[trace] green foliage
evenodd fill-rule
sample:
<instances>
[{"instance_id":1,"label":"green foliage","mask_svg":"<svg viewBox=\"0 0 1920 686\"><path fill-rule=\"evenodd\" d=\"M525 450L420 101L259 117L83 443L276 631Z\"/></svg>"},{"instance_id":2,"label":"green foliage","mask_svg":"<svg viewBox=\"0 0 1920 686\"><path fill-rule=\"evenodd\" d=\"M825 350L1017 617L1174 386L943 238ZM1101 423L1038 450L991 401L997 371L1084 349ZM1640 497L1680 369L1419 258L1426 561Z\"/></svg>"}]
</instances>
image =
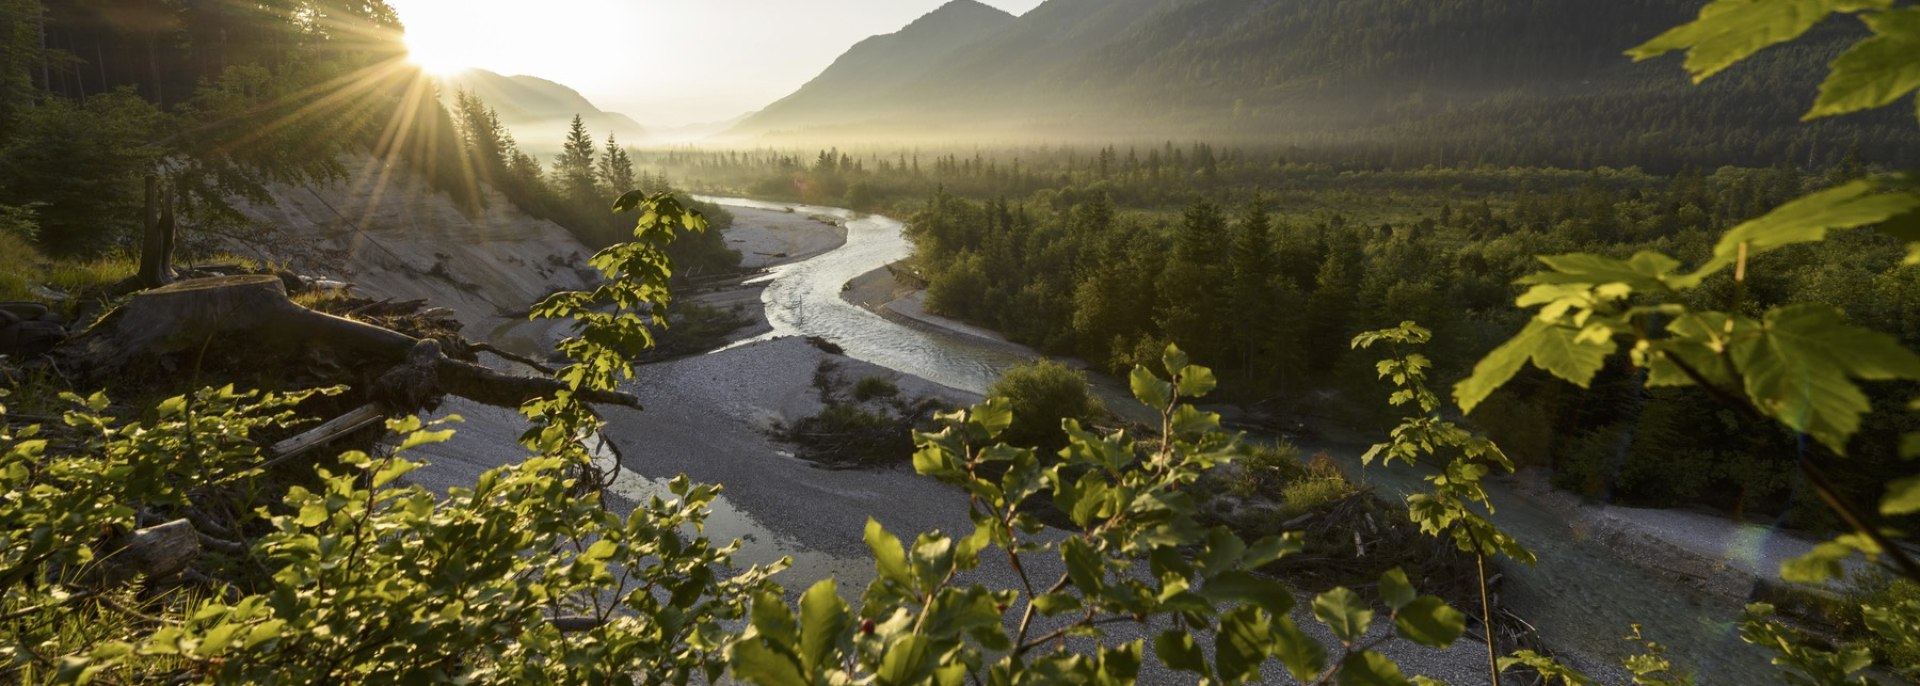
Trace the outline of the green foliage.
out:
<instances>
[{"instance_id":1,"label":"green foliage","mask_svg":"<svg viewBox=\"0 0 1920 686\"><path fill-rule=\"evenodd\" d=\"M39 280L40 272L39 263L45 260L33 246L31 240L12 232L0 231L0 251L8 255L9 259L0 264L0 300L21 301L35 300L31 286Z\"/></svg>"},{"instance_id":2,"label":"green foliage","mask_svg":"<svg viewBox=\"0 0 1920 686\"><path fill-rule=\"evenodd\" d=\"M988 390L987 396L1005 399L1015 418L1004 439L1016 445L1027 445L1055 451L1068 443L1068 433L1062 430L1062 421L1089 422L1106 412L1099 399L1093 396L1084 374L1055 361L1042 359L1009 368Z\"/></svg>"},{"instance_id":3,"label":"green foliage","mask_svg":"<svg viewBox=\"0 0 1920 686\"><path fill-rule=\"evenodd\" d=\"M1788 682L1797 686L1841 684L1873 684L1873 680L1857 674L1873 664L1871 652L1865 648L1853 648L1834 651L1812 647L1806 634L1769 619L1775 609L1764 602L1748 605L1741 628L1741 636L1747 642L1763 647L1774 654L1773 663L1781 668Z\"/></svg>"},{"instance_id":4,"label":"green foliage","mask_svg":"<svg viewBox=\"0 0 1920 686\"><path fill-rule=\"evenodd\" d=\"M46 253L57 256L87 256L130 238L139 224L141 179L153 170L163 151L149 144L163 128L163 114L156 108L128 92L97 95L83 104L59 100L22 112L18 126L0 138L0 204L33 207L40 229L37 240Z\"/></svg>"},{"instance_id":5,"label":"green foliage","mask_svg":"<svg viewBox=\"0 0 1920 686\"><path fill-rule=\"evenodd\" d=\"M1281 441L1271 445L1253 445L1248 447L1245 455L1235 462L1239 469L1236 478L1229 482L1228 487L1236 495L1244 498L1275 493L1307 474L1300 461L1300 450L1290 443Z\"/></svg>"},{"instance_id":6,"label":"green foliage","mask_svg":"<svg viewBox=\"0 0 1920 686\"><path fill-rule=\"evenodd\" d=\"M1395 632L1362 640L1376 611L1349 589L1335 589L1313 600L1314 615L1341 638L1332 651L1304 636L1288 614L1294 603L1290 590L1257 570L1298 549L1290 538L1270 538L1249 544L1225 528L1204 529L1193 518L1195 504L1187 490L1206 472L1237 457L1236 437L1217 431L1218 418L1180 402L1210 392L1213 375L1170 347L1163 356L1164 374L1136 370L1136 397L1162 414L1164 432L1156 441L1137 441L1122 430L1099 435L1068 419L1064 463L1045 465L1031 448L1016 448L1001 441L1018 419L1007 400L996 397L965 411L944 415L940 432L916 432L915 470L966 491L974 529L960 536L931 531L905 542L870 520L864 537L875 558L876 576L853 611L828 580L817 584L792 608L776 593L761 593L753 600L750 625L732 651L731 677L759 685L856 683L1134 683L1141 667L1143 643L1097 644L1085 653L1056 649L1070 638L1103 638L1108 624L1170 622L1174 627L1155 636L1155 653L1168 668L1221 684L1261 681L1265 663L1275 660L1298 679L1366 683L1404 683L1398 669L1371 649L1393 635L1440 647L1454 642L1464 630L1464 618L1436 598L1417 596L1401 573L1382 581L1397 584L1389 609ZM1003 556L1022 581L1017 589L995 589L956 580L981 563L983 555ZM1045 494L1074 522L1065 538L1048 537L1026 503ZM1034 556L1057 557L1065 571L1053 581L1028 577ZM1195 630L1216 636L1211 657L1191 638Z\"/></svg>"},{"instance_id":7,"label":"green foliage","mask_svg":"<svg viewBox=\"0 0 1920 686\"><path fill-rule=\"evenodd\" d=\"M1354 494L1357 490L1343 478L1335 477L1322 477L1302 478L1286 485L1279 492L1286 516L1294 516L1316 510L1324 506L1344 499Z\"/></svg>"},{"instance_id":8,"label":"green foliage","mask_svg":"<svg viewBox=\"0 0 1920 686\"><path fill-rule=\"evenodd\" d=\"M266 571L249 585L222 587L205 599L176 598L150 610L168 619L150 623L110 600L117 591L89 569L109 569L137 515L193 509L223 484L251 484L266 457L252 435L291 423L291 406L315 392L273 397L222 389L164 401L148 420L124 425L107 418L105 397L78 398L58 431L0 429L3 534L0 582L13 631L4 649L7 667L31 681L74 682L100 677L128 680L170 676L201 683L251 681L463 680L562 683L715 680L725 666L729 622L744 616L747 598L779 567L736 570L728 562L735 547L715 545L697 533L717 489L679 479L624 519L609 512L583 482L594 475L589 442L600 425L591 410L567 393L530 402L524 410L536 423L525 439L537 457L485 473L474 486L442 496L397 480L420 466L403 453L450 437L411 418L389 422L399 447L382 456L352 452L259 512L269 531L245 548L243 566ZM635 230L642 244L605 250L594 262L619 279L597 292L556 295L548 311L606 303L562 347L578 355L565 375L576 390L613 388L631 356L648 342L640 312L658 318L668 302L661 245L677 230L698 230L701 218L665 196L626 198L646 221ZM97 601L117 618L102 622L138 630L88 635L67 629L81 614L67 611Z\"/></svg>"},{"instance_id":9,"label":"green foliage","mask_svg":"<svg viewBox=\"0 0 1920 686\"><path fill-rule=\"evenodd\" d=\"M1511 473L1515 467L1497 445L1440 416L1441 400L1425 383L1433 363L1425 356L1406 349L1431 341L1431 332L1413 322L1403 322L1399 327L1362 333L1353 339L1354 348L1369 348L1382 342L1393 347L1395 355L1377 364L1379 378L1391 381L1398 389L1389 398L1390 405L1414 410L1391 431L1389 442L1374 445L1361 457L1364 464L1399 461L1410 466L1424 466L1436 472L1425 479L1434 486L1432 491L1407 497L1410 518L1429 534L1450 536L1461 550L1484 556L1499 554L1530 564L1535 556L1479 512L1494 513L1494 507L1481 482L1495 468Z\"/></svg>"}]
</instances>

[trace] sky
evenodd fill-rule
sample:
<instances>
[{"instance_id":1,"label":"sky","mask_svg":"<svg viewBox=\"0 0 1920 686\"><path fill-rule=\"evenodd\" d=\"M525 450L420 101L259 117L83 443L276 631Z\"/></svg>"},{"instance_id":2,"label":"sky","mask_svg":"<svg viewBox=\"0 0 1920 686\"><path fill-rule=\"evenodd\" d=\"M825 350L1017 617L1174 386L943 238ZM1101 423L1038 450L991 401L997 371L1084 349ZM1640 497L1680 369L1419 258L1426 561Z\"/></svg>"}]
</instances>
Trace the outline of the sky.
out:
<instances>
[{"instance_id":1,"label":"sky","mask_svg":"<svg viewBox=\"0 0 1920 686\"><path fill-rule=\"evenodd\" d=\"M469 67L542 77L574 87L603 110L626 113L648 127L668 127L724 121L757 109L795 91L860 39L895 31L943 4L946 0L403 0L387 0L407 26L409 43L425 66L437 69ZM1042 0L982 0L1018 16Z\"/></svg>"}]
</instances>

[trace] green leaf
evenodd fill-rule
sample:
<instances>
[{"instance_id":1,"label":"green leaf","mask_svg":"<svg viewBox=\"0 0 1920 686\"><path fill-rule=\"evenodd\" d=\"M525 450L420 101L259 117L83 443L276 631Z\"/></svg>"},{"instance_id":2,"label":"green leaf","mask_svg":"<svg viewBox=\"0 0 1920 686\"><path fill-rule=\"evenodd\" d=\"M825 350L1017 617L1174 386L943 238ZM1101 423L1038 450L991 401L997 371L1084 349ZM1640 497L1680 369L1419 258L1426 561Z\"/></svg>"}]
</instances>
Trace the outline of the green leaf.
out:
<instances>
[{"instance_id":1,"label":"green leaf","mask_svg":"<svg viewBox=\"0 0 1920 686\"><path fill-rule=\"evenodd\" d=\"M821 673L838 662L839 643L850 627L850 617L847 605L837 594L835 581L830 577L816 583L802 596L799 651L803 672L811 674Z\"/></svg>"},{"instance_id":2,"label":"green leaf","mask_svg":"<svg viewBox=\"0 0 1920 686\"><path fill-rule=\"evenodd\" d=\"M1292 593L1280 582L1242 571L1230 571L1221 574L1210 580L1199 590L1199 594L1213 604L1242 603L1258 607L1275 616L1285 616L1292 608L1295 602Z\"/></svg>"},{"instance_id":3,"label":"green leaf","mask_svg":"<svg viewBox=\"0 0 1920 686\"><path fill-rule=\"evenodd\" d=\"M1394 618L1395 628L1400 637L1431 647L1442 648L1449 646L1461 636L1465 628L1465 615L1449 606L1440 598L1433 596L1423 596L1398 609Z\"/></svg>"},{"instance_id":4,"label":"green leaf","mask_svg":"<svg viewBox=\"0 0 1920 686\"><path fill-rule=\"evenodd\" d=\"M1333 631L1342 641L1350 644L1366 634L1374 618L1374 611L1354 592L1342 586L1318 595L1312 603L1313 614Z\"/></svg>"},{"instance_id":5,"label":"green leaf","mask_svg":"<svg viewBox=\"0 0 1920 686\"><path fill-rule=\"evenodd\" d=\"M1155 638L1155 651L1161 661L1170 669L1198 674L1203 677L1210 676L1205 656L1187 631L1175 629L1163 632Z\"/></svg>"},{"instance_id":6,"label":"green leaf","mask_svg":"<svg viewBox=\"0 0 1920 686\"><path fill-rule=\"evenodd\" d=\"M396 450L398 452L404 452L422 446L442 443L450 439L454 434L454 430L441 430L439 431L417 431L408 435Z\"/></svg>"},{"instance_id":7,"label":"green leaf","mask_svg":"<svg viewBox=\"0 0 1920 686\"><path fill-rule=\"evenodd\" d=\"M1177 374L1189 365L1190 361L1189 356L1185 353L1175 344L1170 344L1163 353L1162 360L1164 370L1170 375Z\"/></svg>"},{"instance_id":8,"label":"green leaf","mask_svg":"<svg viewBox=\"0 0 1920 686\"><path fill-rule=\"evenodd\" d=\"M1470 412L1496 390L1507 382L1529 361L1536 366L1583 388L1589 385L1593 377L1604 365L1607 358L1617 350L1617 344L1610 339L1604 341L1580 340L1578 330L1536 319L1531 319L1520 333L1491 352L1476 365L1472 374L1454 386L1454 397L1464 412Z\"/></svg>"},{"instance_id":9,"label":"green leaf","mask_svg":"<svg viewBox=\"0 0 1920 686\"><path fill-rule=\"evenodd\" d=\"M1839 312L1824 304L1810 303L1780 307L1768 313L1758 335L1737 342L1730 352L1751 400L1764 412L1797 431L1814 437L1837 453L1844 454L1847 441L1858 429L1863 415L1872 408L1867 397L1850 379L1879 380L1920 379L1920 358L1889 335L1846 324Z\"/></svg>"},{"instance_id":10,"label":"green leaf","mask_svg":"<svg viewBox=\"0 0 1920 686\"><path fill-rule=\"evenodd\" d=\"M615 202L612 209L616 213L623 213L637 209L647 197L646 192L639 190L633 190L625 193Z\"/></svg>"},{"instance_id":11,"label":"green leaf","mask_svg":"<svg viewBox=\"0 0 1920 686\"><path fill-rule=\"evenodd\" d=\"M220 655L233 641L246 625L229 623L217 626L205 633L198 644L193 649L195 656L202 658L208 658Z\"/></svg>"},{"instance_id":12,"label":"green leaf","mask_svg":"<svg viewBox=\"0 0 1920 686\"><path fill-rule=\"evenodd\" d=\"M1402 569L1397 567L1388 571L1381 576L1379 590L1383 602L1393 610L1399 610L1415 600L1417 595L1406 574Z\"/></svg>"},{"instance_id":13,"label":"green leaf","mask_svg":"<svg viewBox=\"0 0 1920 686\"><path fill-rule=\"evenodd\" d=\"M989 439L999 436L1013 423L1013 412L1011 402L1004 398L994 397L972 407L970 419L984 431Z\"/></svg>"},{"instance_id":14,"label":"green leaf","mask_svg":"<svg viewBox=\"0 0 1920 686\"><path fill-rule=\"evenodd\" d=\"M1041 615L1052 616L1081 610L1083 605L1079 595L1064 593L1049 593L1037 596L1032 601L1035 608Z\"/></svg>"},{"instance_id":15,"label":"green leaf","mask_svg":"<svg viewBox=\"0 0 1920 686\"><path fill-rule=\"evenodd\" d=\"M1261 665L1268 655L1270 619L1249 608L1240 608L1222 617L1216 638L1215 661L1220 680L1230 683L1250 681L1259 678Z\"/></svg>"},{"instance_id":16,"label":"green leaf","mask_svg":"<svg viewBox=\"0 0 1920 686\"><path fill-rule=\"evenodd\" d=\"M1197 398L1206 396L1217 387L1217 380L1212 370L1208 368L1196 365L1187 365L1180 370L1178 387L1179 395L1188 398Z\"/></svg>"},{"instance_id":17,"label":"green leaf","mask_svg":"<svg viewBox=\"0 0 1920 686\"><path fill-rule=\"evenodd\" d=\"M1271 631L1272 640L1269 646L1271 654L1282 663L1296 680L1302 683L1309 683L1325 668L1326 656L1324 648L1319 642L1308 637L1285 615L1275 618Z\"/></svg>"},{"instance_id":18,"label":"green leaf","mask_svg":"<svg viewBox=\"0 0 1920 686\"><path fill-rule=\"evenodd\" d=\"M1539 257L1540 261L1550 267L1552 271L1535 273L1519 280L1520 284L1554 285L1575 284L1593 286L1617 283L1628 284L1634 291L1649 291L1693 286L1684 279L1674 279L1674 272L1682 266L1679 261L1662 253L1651 251L1642 251L1625 260L1584 253L1578 253Z\"/></svg>"},{"instance_id":19,"label":"green leaf","mask_svg":"<svg viewBox=\"0 0 1920 686\"><path fill-rule=\"evenodd\" d=\"M1881 513L1889 517L1906 515L1920 512L1920 475L1894 481L1888 484L1887 490L1880 507Z\"/></svg>"},{"instance_id":20,"label":"green leaf","mask_svg":"<svg viewBox=\"0 0 1920 686\"><path fill-rule=\"evenodd\" d=\"M1130 375L1130 385L1134 397L1142 403L1157 410L1164 409L1168 403L1173 389L1172 384L1159 378L1143 366L1136 365Z\"/></svg>"},{"instance_id":21,"label":"green leaf","mask_svg":"<svg viewBox=\"0 0 1920 686\"><path fill-rule=\"evenodd\" d=\"M889 685L917 683L932 671L934 665L931 657L932 639L916 634L907 634L888 647L875 674L878 684Z\"/></svg>"},{"instance_id":22,"label":"green leaf","mask_svg":"<svg viewBox=\"0 0 1920 686\"><path fill-rule=\"evenodd\" d=\"M1522 650L1514 653L1509 657L1500 658L1497 663L1502 672L1522 664L1540 673L1544 682L1550 684L1557 680L1563 686L1592 686L1595 682L1585 675L1550 658L1531 650Z\"/></svg>"},{"instance_id":23,"label":"green leaf","mask_svg":"<svg viewBox=\"0 0 1920 686\"><path fill-rule=\"evenodd\" d=\"M1920 208L1920 195L1885 192L1889 179L1864 179L1798 198L1760 217L1743 223L1728 231L1716 245L1713 257L1692 275L1695 279L1703 277L1737 263L1742 243L1746 244L1749 258L1790 245L1824 240L1829 231L1875 224Z\"/></svg>"},{"instance_id":24,"label":"green leaf","mask_svg":"<svg viewBox=\"0 0 1920 686\"><path fill-rule=\"evenodd\" d=\"M1181 404L1174 412L1171 418L1171 426L1176 436L1194 436L1219 429L1220 424L1220 414L1202 411L1191 405Z\"/></svg>"},{"instance_id":25,"label":"green leaf","mask_svg":"<svg viewBox=\"0 0 1920 686\"><path fill-rule=\"evenodd\" d=\"M758 633L769 642L777 646L793 646L797 640L797 631L793 618L780 594L772 590L764 590L755 594L751 606L751 624Z\"/></svg>"},{"instance_id":26,"label":"green leaf","mask_svg":"<svg viewBox=\"0 0 1920 686\"><path fill-rule=\"evenodd\" d=\"M1678 50L1687 51L1685 68L1697 83L1770 46L1795 39L1836 11L1848 11L1865 7L1886 7L1891 0L1715 0L1702 9L1695 21L1675 28L1626 52L1638 62Z\"/></svg>"},{"instance_id":27,"label":"green leaf","mask_svg":"<svg viewBox=\"0 0 1920 686\"><path fill-rule=\"evenodd\" d=\"M910 587L912 580L901 541L884 529L880 523L870 517L865 528L864 539L874 556L877 574L881 577Z\"/></svg>"},{"instance_id":28,"label":"green leaf","mask_svg":"<svg viewBox=\"0 0 1920 686\"><path fill-rule=\"evenodd\" d=\"M1820 584L1832 579L1841 577L1844 573L1842 562L1855 553L1854 548L1837 542L1818 543L1812 550L1801 556L1787 560L1782 563L1780 574L1783 580L1794 583Z\"/></svg>"},{"instance_id":29,"label":"green leaf","mask_svg":"<svg viewBox=\"0 0 1920 686\"><path fill-rule=\"evenodd\" d=\"M184 413L187 405L185 396L176 396L164 400L156 406L155 410L157 415L162 418L178 416Z\"/></svg>"},{"instance_id":30,"label":"green leaf","mask_svg":"<svg viewBox=\"0 0 1920 686\"><path fill-rule=\"evenodd\" d=\"M1341 686L1410 686L1410 683L1395 663L1381 654L1371 651L1363 651L1350 656L1343 662L1338 681Z\"/></svg>"},{"instance_id":31,"label":"green leaf","mask_svg":"<svg viewBox=\"0 0 1920 686\"><path fill-rule=\"evenodd\" d=\"M742 682L764 686L806 686L810 683L799 667L786 655L776 652L759 641L741 641L734 645L731 656L732 678Z\"/></svg>"},{"instance_id":32,"label":"green leaf","mask_svg":"<svg viewBox=\"0 0 1920 686\"><path fill-rule=\"evenodd\" d=\"M1880 107L1893 103L1920 86L1920 41L1920 9L1906 8L1863 15L1861 19L1877 35L1854 45L1831 63L1831 71L1820 87L1820 95L1804 119L1808 120Z\"/></svg>"}]
</instances>

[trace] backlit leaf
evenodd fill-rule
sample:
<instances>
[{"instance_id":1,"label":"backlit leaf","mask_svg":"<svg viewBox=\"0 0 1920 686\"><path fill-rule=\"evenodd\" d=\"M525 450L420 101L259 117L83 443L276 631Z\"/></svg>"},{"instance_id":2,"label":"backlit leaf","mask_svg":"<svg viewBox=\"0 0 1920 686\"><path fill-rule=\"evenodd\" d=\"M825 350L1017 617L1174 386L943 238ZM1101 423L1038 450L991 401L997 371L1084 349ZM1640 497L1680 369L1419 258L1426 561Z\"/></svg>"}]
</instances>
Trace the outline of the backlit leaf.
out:
<instances>
[{"instance_id":1,"label":"backlit leaf","mask_svg":"<svg viewBox=\"0 0 1920 686\"><path fill-rule=\"evenodd\" d=\"M1697 83L1770 46L1797 38L1834 12L1888 6L1891 0L1714 0L1701 10L1696 20L1670 30L1626 53L1636 60L1645 60L1675 51L1686 50L1685 68Z\"/></svg>"},{"instance_id":2,"label":"backlit leaf","mask_svg":"<svg viewBox=\"0 0 1920 686\"><path fill-rule=\"evenodd\" d=\"M1809 303L1787 306L1768 313L1757 337L1737 342L1730 352L1736 367L1743 376L1746 391L1754 404L1792 429L1811 436L1842 454L1848 440L1858 429L1862 418L1871 408L1868 398L1852 379L1875 380L1920 379L1920 358L1886 334L1846 324L1838 311L1824 304Z\"/></svg>"},{"instance_id":3,"label":"backlit leaf","mask_svg":"<svg viewBox=\"0 0 1920 686\"><path fill-rule=\"evenodd\" d=\"M1831 63L1831 72L1820 87L1820 95L1804 119L1813 119L1880 107L1893 103L1920 86L1920 41L1920 8L1905 8L1863 15L1861 19L1874 31L1875 36L1855 44Z\"/></svg>"}]
</instances>

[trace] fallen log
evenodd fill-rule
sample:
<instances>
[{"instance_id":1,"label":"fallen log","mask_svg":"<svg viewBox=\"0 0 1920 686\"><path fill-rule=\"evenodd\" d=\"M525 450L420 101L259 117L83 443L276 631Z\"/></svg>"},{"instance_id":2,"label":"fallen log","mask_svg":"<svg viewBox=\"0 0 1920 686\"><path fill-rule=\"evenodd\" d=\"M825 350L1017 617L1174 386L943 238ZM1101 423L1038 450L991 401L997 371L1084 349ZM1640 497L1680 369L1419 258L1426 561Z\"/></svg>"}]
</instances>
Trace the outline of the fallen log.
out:
<instances>
[{"instance_id":1,"label":"fallen log","mask_svg":"<svg viewBox=\"0 0 1920 686\"><path fill-rule=\"evenodd\" d=\"M307 309L289 300L281 280L271 275L243 275L184 280L134 295L123 308L54 351L61 367L95 377L105 376L142 360L206 348L215 340L281 352L306 348L326 348L352 361L388 367L406 364L423 341L392 330ZM572 389L556 379L512 376L445 356L434 342L429 365L438 389L485 404L515 409L534 398L549 397ZM587 402L641 408L638 398L623 392L581 391L576 396ZM403 403L388 403L390 411L403 412L418 409Z\"/></svg>"}]
</instances>

